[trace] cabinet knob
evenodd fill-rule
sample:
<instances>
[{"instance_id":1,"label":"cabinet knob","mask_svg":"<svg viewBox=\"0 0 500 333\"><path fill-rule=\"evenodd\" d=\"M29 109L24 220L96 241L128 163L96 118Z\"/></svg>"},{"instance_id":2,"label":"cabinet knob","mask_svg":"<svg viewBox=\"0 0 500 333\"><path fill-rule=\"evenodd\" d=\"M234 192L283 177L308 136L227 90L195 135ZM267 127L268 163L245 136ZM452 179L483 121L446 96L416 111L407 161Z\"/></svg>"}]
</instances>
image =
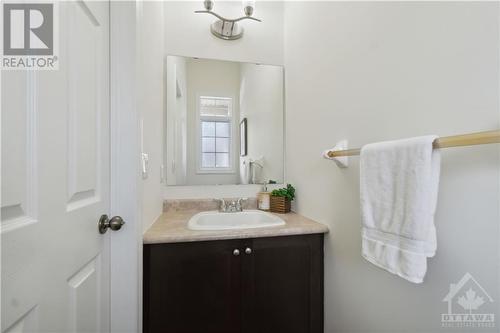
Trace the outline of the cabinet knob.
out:
<instances>
[{"instance_id":1,"label":"cabinet knob","mask_svg":"<svg viewBox=\"0 0 500 333\"><path fill-rule=\"evenodd\" d=\"M248 247L245 249L245 252L247 255L252 253L252 249Z\"/></svg>"},{"instance_id":2,"label":"cabinet knob","mask_svg":"<svg viewBox=\"0 0 500 333\"><path fill-rule=\"evenodd\" d=\"M233 251L233 255L235 256L239 256L240 252L238 249L234 249Z\"/></svg>"}]
</instances>

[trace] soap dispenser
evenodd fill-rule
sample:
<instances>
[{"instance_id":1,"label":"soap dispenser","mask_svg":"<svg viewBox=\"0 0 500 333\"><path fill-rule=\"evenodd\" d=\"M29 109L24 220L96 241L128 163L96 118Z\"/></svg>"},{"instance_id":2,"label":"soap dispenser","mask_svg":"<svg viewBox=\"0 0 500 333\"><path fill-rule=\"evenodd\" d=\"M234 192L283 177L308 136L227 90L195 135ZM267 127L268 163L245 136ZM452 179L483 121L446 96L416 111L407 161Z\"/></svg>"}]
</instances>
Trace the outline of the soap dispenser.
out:
<instances>
[{"instance_id":1,"label":"soap dispenser","mask_svg":"<svg viewBox=\"0 0 500 333\"><path fill-rule=\"evenodd\" d=\"M267 191L267 182L264 182L263 187L263 191L262 191L257 194L258 208L260 210L269 211L270 209L270 195L271 193Z\"/></svg>"}]
</instances>

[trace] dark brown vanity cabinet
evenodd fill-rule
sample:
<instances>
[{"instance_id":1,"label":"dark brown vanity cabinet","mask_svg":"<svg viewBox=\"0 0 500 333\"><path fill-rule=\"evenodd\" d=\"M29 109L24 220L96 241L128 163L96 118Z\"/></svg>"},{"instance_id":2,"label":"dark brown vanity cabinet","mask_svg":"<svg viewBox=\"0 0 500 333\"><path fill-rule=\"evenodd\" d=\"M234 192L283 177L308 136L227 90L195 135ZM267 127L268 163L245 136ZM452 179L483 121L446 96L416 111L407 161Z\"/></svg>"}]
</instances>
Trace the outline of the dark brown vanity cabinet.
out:
<instances>
[{"instance_id":1,"label":"dark brown vanity cabinet","mask_svg":"<svg viewBox=\"0 0 500 333\"><path fill-rule=\"evenodd\" d=\"M158 244L144 245L144 289L143 312L144 333L323 333L323 234L304 235L232 240Z\"/></svg>"}]
</instances>

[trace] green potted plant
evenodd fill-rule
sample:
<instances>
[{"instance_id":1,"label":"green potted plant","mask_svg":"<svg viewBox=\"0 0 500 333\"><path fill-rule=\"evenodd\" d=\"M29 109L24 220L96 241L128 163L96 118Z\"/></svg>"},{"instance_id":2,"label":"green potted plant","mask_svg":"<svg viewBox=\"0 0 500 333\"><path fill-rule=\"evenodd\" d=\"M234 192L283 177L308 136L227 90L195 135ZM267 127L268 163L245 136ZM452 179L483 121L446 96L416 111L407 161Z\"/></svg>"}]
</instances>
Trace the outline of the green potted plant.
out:
<instances>
[{"instance_id":1,"label":"green potted plant","mask_svg":"<svg viewBox=\"0 0 500 333\"><path fill-rule=\"evenodd\" d=\"M280 213L286 213L290 212L291 208L291 202L295 197L295 188L289 183L286 188L277 189L272 191L271 193L270 208L271 212Z\"/></svg>"}]
</instances>

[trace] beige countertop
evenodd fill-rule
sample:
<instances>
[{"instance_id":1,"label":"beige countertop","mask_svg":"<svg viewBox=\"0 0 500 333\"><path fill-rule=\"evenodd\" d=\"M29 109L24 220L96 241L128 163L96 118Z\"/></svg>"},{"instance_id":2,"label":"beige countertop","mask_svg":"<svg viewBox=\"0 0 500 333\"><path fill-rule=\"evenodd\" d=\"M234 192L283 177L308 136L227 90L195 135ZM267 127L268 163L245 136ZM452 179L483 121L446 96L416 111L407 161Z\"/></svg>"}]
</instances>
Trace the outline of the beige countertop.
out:
<instances>
[{"instance_id":1,"label":"beige countertop","mask_svg":"<svg viewBox=\"0 0 500 333\"><path fill-rule=\"evenodd\" d=\"M295 213L281 214L275 214L283 219L286 224L282 226L262 228L247 229L207 231L193 230L188 229L187 225L190 218L195 214L201 211L193 208L186 210L169 210L161 215L157 220L146 232L143 236L143 243L148 244L186 242L214 240L254 238L306 234L327 233L329 227Z\"/></svg>"}]
</instances>

